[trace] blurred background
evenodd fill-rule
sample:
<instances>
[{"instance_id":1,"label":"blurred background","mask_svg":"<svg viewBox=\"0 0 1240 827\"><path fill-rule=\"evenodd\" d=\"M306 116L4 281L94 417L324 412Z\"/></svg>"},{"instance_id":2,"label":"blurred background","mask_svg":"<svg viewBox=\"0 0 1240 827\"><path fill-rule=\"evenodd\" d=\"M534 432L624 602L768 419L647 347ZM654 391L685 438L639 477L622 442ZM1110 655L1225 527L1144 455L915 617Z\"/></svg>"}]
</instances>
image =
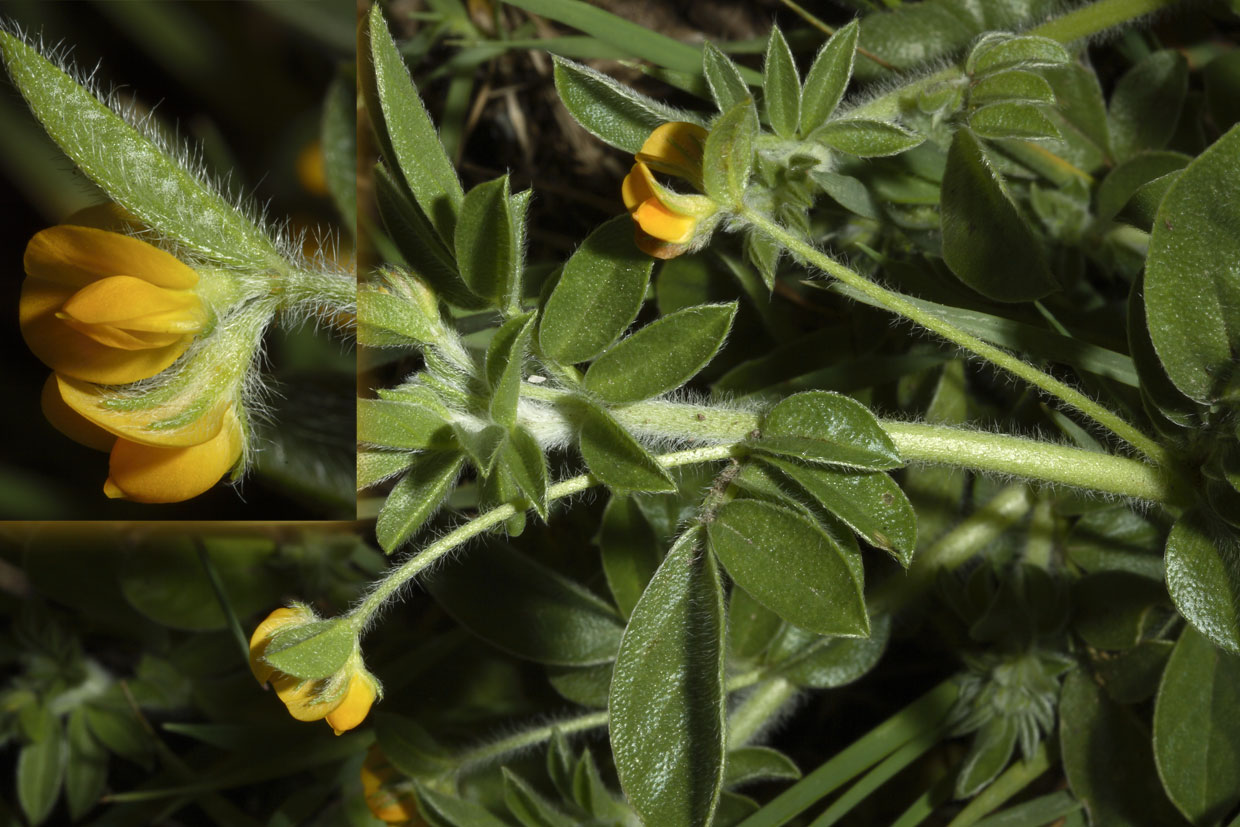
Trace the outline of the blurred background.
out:
<instances>
[{"instance_id":1,"label":"blurred background","mask_svg":"<svg viewBox=\"0 0 1240 827\"><path fill-rule=\"evenodd\" d=\"M344 0L200 3L6 0L0 7L0 17L33 38L69 51L72 62L144 109L153 109L160 124L199 148L209 169L227 178L230 189L265 205L270 218L310 232L311 243L327 229L336 235L342 260L352 257L353 218L326 174L323 134L340 136L343 118L349 140L326 148L352 158L355 10ZM0 84L0 199L6 219L0 227L0 266L9 274L0 284L0 492L0 519L300 519L351 518L354 513L354 353L351 343L331 331L277 326L269 333L267 370L275 423L258 433L262 449L256 466L237 489L224 484L191 502L153 506L105 499L102 491L108 456L73 443L45 422L39 407L40 389L50 371L26 349L16 321L24 247L36 232L103 198L46 136L6 77Z\"/></svg>"}]
</instances>

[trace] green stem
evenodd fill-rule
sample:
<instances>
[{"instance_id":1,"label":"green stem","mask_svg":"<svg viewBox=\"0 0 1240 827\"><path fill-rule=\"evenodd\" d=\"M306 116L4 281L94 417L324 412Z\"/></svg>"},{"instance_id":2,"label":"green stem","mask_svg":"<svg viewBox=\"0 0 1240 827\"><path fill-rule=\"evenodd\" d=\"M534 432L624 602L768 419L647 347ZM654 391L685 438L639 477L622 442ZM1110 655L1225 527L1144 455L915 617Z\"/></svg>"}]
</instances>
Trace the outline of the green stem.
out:
<instances>
[{"instance_id":1,"label":"green stem","mask_svg":"<svg viewBox=\"0 0 1240 827\"><path fill-rule=\"evenodd\" d=\"M529 507L529 502L520 501L501 505L458 527L422 550L388 573L363 600L348 615L353 626L358 630L364 629L377 610L406 583L460 545ZM725 444L674 452L656 457L656 461L665 468L725 459L734 456L739 447L734 444ZM591 474L583 474L552 485L547 490L548 503L583 492L601 482Z\"/></svg>"},{"instance_id":2,"label":"green stem","mask_svg":"<svg viewBox=\"0 0 1240 827\"><path fill-rule=\"evenodd\" d=\"M311 313L338 327L348 327L356 314L357 298L357 281L347 274L295 269L290 269L279 276L278 292L280 309Z\"/></svg>"},{"instance_id":3,"label":"green stem","mask_svg":"<svg viewBox=\"0 0 1240 827\"><path fill-rule=\"evenodd\" d=\"M834 260L824 253L786 230L767 217L747 208L742 208L740 215L758 229L788 250L895 313L917 324L1027 382L1080 412L1131 445L1161 466L1169 466L1169 458L1162 446L1117 415L1078 391L1011 354L957 328L945 320L918 307L903 296L880 286Z\"/></svg>"},{"instance_id":4,"label":"green stem","mask_svg":"<svg viewBox=\"0 0 1240 827\"><path fill-rule=\"evenodd\" d=\"M774 677L761 683L730 713L728 723L728 749L735 749L742 746L755 737L783 706L793 699L800 690L796 685L781 677Z\"/></svg>"},{"instance_id":5,"label":"green stem","mask_svg":"<svg viewBox=\"0 0 1240 827\"><path fill-rule=\"evenodd\" d=\"M902 608L933 584L935 576L941 571L949 571L959 566L988 545L1028 513L1034 502L1028 487L1022 484L1015 484L1004 489L979 509L923 552L916 554L911 565L906 573L893 575L876 587L867 604L872 615L897 611Z\"/></svg>"},{"instance_id":6,"label":"green stem","mask_svg":"<svg viewBox=\"0 0 1240 827\"><path fill-rule=\"evenodd\" d=\"M557 730L566 736L592 729L607 726L609 718L608 710L601 710L596 712L535 727L486 744L458 755L454 762L458 771L463 772L493 763L512 753L520 752L550 740Z\"/></svg>"}]
</instances>

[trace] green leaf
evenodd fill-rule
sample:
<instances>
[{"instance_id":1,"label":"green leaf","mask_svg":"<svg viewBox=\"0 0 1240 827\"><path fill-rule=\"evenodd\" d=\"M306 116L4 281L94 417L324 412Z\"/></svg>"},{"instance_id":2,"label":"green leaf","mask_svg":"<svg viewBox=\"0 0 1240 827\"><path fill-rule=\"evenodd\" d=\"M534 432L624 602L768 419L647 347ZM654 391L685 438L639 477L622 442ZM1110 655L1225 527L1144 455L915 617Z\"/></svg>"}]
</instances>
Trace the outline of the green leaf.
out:
<instances>
[{"instance_id":1,"label":"green leaf","mask_svg":"<svg viewBox=\"0 0 1240 827\"><path fill-rule=\"evenodd\" d=\"M243 616L266 607L281 587L283 578L268 567L276 545L272 540L259 536L202 538L200 542L189 538L153 537L145 542L135 544L121 557L116 579L127 602L146 618L166 627L183 630L202 631L225 628L228 622L204 569L200 553L204 548L234 611Z\"/></svg>"},{"instance_id":2,"label":"green leaf","mask_svg":"<svg viewBox=\"0 0 1240 827\"><path fill-rule=\"evenodd\" d=\"M728 335L737 307L734 302L726 305L703 305L678 311L647 325L609 349L591 364L584 378L584 387L609 404L636 402L666 393L686 383L713 359Z\"/></svg>"},{"instance_id":3,"label":"green leaf","mask_svg":"<svg viewBox=\"0 0 1240 827\"><path fill-rule=\"evenodd\" d=\"M331 676L342 668L348 658L357 647L357 632L349 623L334 619L317 621L276 632L264 652L262 659L265 663L286 674L308 680L318 680Z\"/></svg>"},{"instance_id":4,"label":"green leaf","mask_svg":"<svg viewBox=\"0 0 1240 827\"><path fill-rule=\"evenodd\" d=\"M1120 570L1097 572L1081 578L1072 584L1073 628L1089 646L1101 650L1123 650L1137 645L1142 638L1153 635L1172 615L1162 583L1135 573Z\"/></svg>"},{"instance_id":5,"label":"green leaf","mask_svg":"<svg viewBox=\"0 0 1240 827\"><path fill-rule=\"evenodd\" d=\"M553 56L555 85L561 100L575 120L591 134L608 144L631 154L636 154L654 129L667 122L681 121L701 124L701 119L694 114L665 105L635 91L602 73L564 58Z\"/></svg>"},{"instance_id":6,"label":"green leaf","mask_svg":"<svg viewBox=\"0 0 1240 827\"><path fill-rule=\"evenodd\" d=\"M1240 542L1229 528L1198 507L1188 511L1175 522L1167 539L1165 558L1167 588L1178 610L1194 627L1216 645L1234 654L1240 654Z\"/></svg>"},{"instance_id":7,"label":"green leaf","mask_svg":"<svg viewBox=\"0 0 1240 827\"><path fill-rule=\"evenodd\" d=\"M42 824L50 814L60 794L65 773L66 749L59 718L45 708L42 712L45 719L42 729L42 737L38 740L24 745L18 753L16 771L16 791L21 810L32 825Z\"/></svg>"},{"instance_id":8,"label":"green leaf","mask_svg":"<svg viewBox=\"0 0 1240 827\"><path fill-rule=\"evenodd\" d=\"M922 144L926 138L896 124L877 120L859 118L847 118L827 122L809 135L809 140L816 141L838 151L864 158L892 156Z\"/></svg>"},{"instance_id":9,"label":"green leaf","mask_svg":"<svg viewBox=\"0 0 1240 827\"><path fill-rule=\"evenodd\" d=\"M459 454L443 452L427 452L416 456L408 473L398 481L389 494L378 516L375 529L378 542L386 553L391 554L420 529L447 497L463 465L464 457Z\"/></svg>"},{"instance_id":10,"label":"green leaf","mask_svg":"<svg viewBox=\"0 0 1240 827\"><path fill-rule=\"evenodd\" d=\"M1174 649L1164 672L1154 715L1154 744L1155 758L1163 786L1171 800L1193 825L1200 827L1219 823L1240 801L1240 656L1221 651L1190 627L1185 629Z\"/></svg>"},{"instance_id":11,"label":"green leaf","mask_svg":"<svg viewBox=\"0 0 1240 827\"><path fill-rule=\"evenodd\" d=\"M1029 301L1043 297L1057 288L1040 242L1019 213L1001 178L985 155L979 142L968 129L959 129L953 137L942 182L941 211L943 261L963 282L989 298L1009 302Z\"/></svg>"},{"instance_id":12,"label":"green leaf","mask_svg":"<svg viewBox=\"0 0 1240 827\"><path fill-rule=\"evenodd\" d=\"M870 636L863 638L842 638L816 635L796 627L786 627L772 648L770 659L780 676L800 686L818 689L830 689L850 684L864 676L878 663L886 649L890 637L891 619L889 615L880 615L872 619Z\"/></svg>"},{"instance_id":13,"label":"green leaf","mask_svg":"<svg viewBox=\"0 0 1240 827\"><path fill-rule=\"evenodd\" d=\"M583 362L594 358L619 338L636 316L644 298L654 260L640 251L633 242L633 222L628 215L619 215L595 229L566 263L562 273L543 309L539 326L539 342L543 355L564 364Z\"/></svg>"},{"instance_id":14,"label":"green leaf","mask_svg":"<svg viewBox=\"0 0 1240 827\"><path fill-rule=\"evenodd\" d=\"M108 766L108 753L91 735L86 719L85 708L80 706L70 713L67 723L67 743L68 751L64 782L65 796L71 819L77 822L98 803L103 794L106 785Z\"/></svg>"},{"instance_id":15,"label":"green leaf","mask_svg":"<svg viewBox=\"0 0 1240 827\"><path fill-rule=\"evenodd\" d=\"M674 481L666 469L657 463L652 455L643 447L606 411L591 404L581 406L583 420L579 436L581 453L590 471L608 486L626 491L672 492L676 490Z\"/></svg>"},{"instance_id":16,"label":"green leaf","mask_svg":"<svg viewBox=\"0 0 1240 827\"><path fill-rule=\"evenodd\" d=\"M785 398L767 413L763 420L760 436L751 439L750 444L759 451L797 458L805 461L868 470L890 470L902 464L895 446L872 413L863 404L842 395L825 391L808 391Z\"/></svg>"},{"instance_id":17,"label":"green leaf","mask_svg":"<svg viewBox=\"0 0 1240 827\"><path fill-rule=\"evenodd\" d=\"M726 694L724 686L724 645L725 621L721 582L712 556L700 552L701 529L691 528L677 540L634 609L617 656L609 703L611 744L622 789L646 824L709 827L718 804L724 776L726 737Z\"/></svg>"},{"instance_id":18,"label":"green leaf","mask_svg":"<svg viewBox=\"0 0 1240 827\"><path fill-rule=\"evenodd\" d=\"M420 812L432 821L437 827L441 824L446 824L452 827L511 827L508 823L491 814L485 807L467 799L436 791L416 780L414 782Z\"/></svg>"},{"instance_id":19,"label":"green leaf","mask_svg":"<svg viewBox=\"0 0 1240 827\"><path fill-rule=\"evenodd\" d=\"M358 340L361 344L374 347L401 346L415 346L422 347L433 344L438 341L442 332L438 311L428 313L427 302L417 302L403 296L381 291L369 286L361 286L358 292ZM416 285L429 300L429 308L435 308L435 297L411 279L404 282L408 286Z\"/></svg>"},{"instance_id":20,"label":"green leaf","mask_svg":"<svg viewBox=\"0 0 1240 827\"><path fill-rule=\"evenodd\" d=\"M439 411L425 404L415 404L383 399L357 399L357 438L359 442L379 447L408 449L445 448L452 446L451 429Z\"/></svg>"},{"instance_id":21,"label":"green leaf","mask_svg":"<svg viewBox=\"0 0 1240 827\"><path fill-rule=\"evenodd\" d=\"M540 517L546 521L548 510L547 496L548 472L546 456L534 436L524 427L516 426L508 435L500 451L499 460L521 492L531 503Z\"/></svg>"},{"instance_id":22,"label":"green leaf","mask_svg":"<svg viewBox=\"0 0 1240 827\"><path fill-rule=\"evenodd\" d=\"M733 657L741 659L755 659L764 652L771 643L782 624L779 616L758 602L739 586L733 584L728 605L729 617L728 623L730 652Z\"/></svg>"},{"instance_id":23,"label":"green leaf","mask_svg":"<svg viewBox=\"0 0 1240 827\"><path fill-rule=\"evenodd\" d=\"M773 780L798 780L801 776L801 772L794 762L787 756L773 748L758 746L746 746L728 752L724 788L731 789L753 782Z\"/></svg>"},{"instance_id":24,"label":"green leaf","mask_svg":"<svg viewBox=\"0 0 1240 827\"><path fill-rule=\"evenodd\" d=\"M1226 130L1240 121L1240 52L1232 50L1221 54L1208 62L1202 71L1205 96L1209 111L1217 129Z\"/></svg>"},{"instance_id":25,"label":"green leaf","mask_svg":"<svg viewBox=\"0 0 1240 827\"><path fill-rule=\"evenodd\" d=\"M703 72L713 98L721 112L725 112L746 100L751 99L752 95L736 64L712 43L706 42L703 51Z\"/></svg>"},{"instance_id":26,"label":"green leaf","mask_svg":"<svg viewBox=\"0 0 1240 827\"><path fill-rule=\"evenodd\" d=\"M602 663L614 659L622 631L621 620L611 606L580 585L502 543L492 542L450 563L425 582L428 590L450 615L475 634L510 654L543 664L581 666Z\"/></svg>"},{"instance_id":27,"label":"green leaf","mask_svg":"<svg viewBox=\"0 0 1240 827\"><path fill-rule=\"evenodd\" d=\"M1141 150L1159 150L1166 146L1174 134L1188 89L1188 69L1186 59L1176 51L1168 49L1149 53L1120 78L1110 101L1108 120L1112 148L1117 161L1125 161Z\"/></svg>"},{"instance_id":28,"label":"green leaf","mask_svg":"<svg viewBox=\"0 0 1240 827\"><path fill-rule=\"evenodd\" d=\"M525 360L530 347L535 317L533 311L508 319L496 332L488 346L486 357L486 374L492 393L489 410L492 420L510 430L516 423L521 381L523 376Z\"/></svg>"},{"instance_id":29,"label":"green leaf","mask_svg":"<svg viewBox=\"0 0 1240 827\"><path fill-rule=\"evenodd\" d=\"M126 703L118 689L108 705L92 703L86 707L86 717L89 730L100 743L110 751L145 767L149 765L152 748L151 738L144 729L131 708L112 704Z\"/></svg>"},{"instance_id":30,"label":"green leaf","mask_svg":"<svg viewBox=\"0 0 1240 827\"><path fill-rule=\"evenodd\" d=\"M485 301L471 292L460 276L449 239L445 244L420 207L408 199L403 185L396 182L384 166L380 164L375 166L375 185L376 201L384 224L404 261L446 301L463 308L480 309L488 306Z\"/></svg>"},{"instance_id":31,"label":"green leaf","mask_svg":"<svg viewBox=\"0 0 1240 827\"><path fill-rule=\"evenodd\" d=\"M1166 640L1145 640L1133 648L1120 652L1104 652L1094 659L1094 666L1100 681L1110 697L1118 703L1127 705L1143 702L1153 697L1157 690L1174 643Z\"/></svg>"},{"instance_id":32,"label":"green leaf","mask_svg":"<svg viewBox=\"0 0 1240 827\"><path fill-rule=\"evenodd\" d=\"M796 134L800 120L801 98L801 83L791 51L779 27L775 24L770 32L764 59L763 88L763 102L768 121L777 135L784 138L793 138Z\"/></svg>"},{"instance_id":33,"label":"green leaf","mask_svg":"<svg viewBox=\"0 0 1240 827\"><path fill-rule=\"evenodd\" d=\"M383 754L397 770L412 777L428 779L448 775L457 767L452 756L438 744L420 723L410 717L377 710L373 718L376 740Z\"/></svg>"},{"instance_id":34,"label":"green leaf","mask_svg":"<svg viewBox=\"0 0 1240 827\"><path fill-rule=\"evenodd\" d=\"M915 548L917 533L916 514L900 487L886 474L881 472L862 473L810 466L777 457L766 457L762 460L777 468L793 480L824 508L837 516L869 543L892 554L907 569Z\"/></svg>"},{"instance_id":35,"label":"green leaf","mask_svg":"<svg viewBox=\"0 0 1240 827\"><path fill-rule=\"evenodd\" d=\"M1097 189L1094 197L1096 218L1100 221L1112 221L1139 189L1146 184L1165 175L1182 169L1193 159L1189 156L1176 152L1142 152L1119 164L1109 172Z\"/></svg>"},{"instance_id":36,"label":"green leaf","mask_svg":"<svg viewBox=\"0 0 1240 827\"><path fill-rule=\"evenodd\" d=\"M141 130L134 128L81 85L8 31L0 31L0 49L12 80L50 136L83 173L145 225L212 260L263 271L283 260L270 239L243 210L230 203L208 183L205 172L185 168L170 156L182 151L166 146L149 124Z\"/></svg>"},{"instance_id":37,"label":"green leaf","mask_svg":"<svg viewBox=\"0 0 1240 827\"><path fill-rule=\"evenodd\" d=\"M355 83L350 74L341 72L333 79L324 102L320 128L320 138L324 161L326 185L341 217L347 232L354 233L357 225L357 106L354 93Z\"/></svg>"},{"instance_id":38,"label":"green leaf","mask_svg":"<svg viewBox=\"0 0 1240 827\"><path fill-rule=\"evenodd\" d=\"M604 510L597 540L600 549L604 574L613 597L622 615L628 618L659 564L661 551L659 540L649 522L632 497L613 494Z\"/></svg>"},{"instance_id":39,"label":"green leaf","mask_svg":"<svg viewBox=\"0 0 1240 827\"><path fill-rule=\"evenodd\" d=\"M800 131L801 135L808 135L824 123L833 114L845 92L852 74L859 30L859 22L854 20L835 32L820 50L806 77L802 97Z\"/></svg>"},{"instance_id":40,"label":"green leaf","mask_svg":"<svg viewBox=\"0 0 1240 827\"><path fill-rule=\"evenodd\" d=\"M810 176L822 189L829 196L846 209L858 215L878 220L880 214L879 208L874 198L864 184L857 178L814 169L810 172Z\"/></svg>"},{"instance_id":41,"label":"green leaf","mask_svg":"<svg viewBox=\"0 0 1240 827\"><path fill-rule=\"evenodd\" d=\"M956 798L971 798L990 784L1007 765L1015 748L1019 728L1014 720L1005 716L995 715L974 736L968 753L963 760L956 782L955 793Z\"/></svg>"},{"instance_id":42,"label":"green leaf","mask_svg":"<svg viewBox=\"0 0 1240 827\"><path fill-rule=\"evenodd\" d=\"M1164 196L1151 232L1146 268L1146 308L1151 340L1172 382L1190 398L1207 404L1220 400L1240 400L1240 379L1234 354L1240 346L1240 273L1234 263L1240 259L1240 203L1233 197L1240 178L1240 125L1232 128L1186 167Z\"/></svg>"},{"instance_id":43,"label":"green leaf","mask_svg":"<svg viewBox=\"0 0 1240 827\"><path fill-rule=\"evenodd\" d=\"M457 175L440 142L434 126L422 102L386 24L381 6L377 4L371 8L365 30L368 34L367 47L364 51L369 60L361 72L362 89L367 95L367 104L386 157L400 172L411 193L445 244L451 245L454 239L455 225L464 197Z\"/></svg>"},{"instance_id":44,"label":"green leaf","mask_svg":"<svg viewBox=\"0 0 1240 827\"><path fill-rule=\"evenodd\" d=\"M594 38L615 48L625 54L646 60L653 64L675 72L692 75L701 71L702 58L700 50L696 47L664 35L612 13L578 0L510 0L510 4L590 34ZM752 70L743 69L752 84L757 81L757 75Z\"/></svg>"},{"instance_id":45,"label":"green leaf","mask_svg":"<svg viewBox=\"0 0 1240 827\"><path fill-rule=\"evenodd\" d=\"M1000 34L989 39L985 38L970 55L966 64L966 71L975 77L1016 66L1035 67L1069 63L1073 60L1061 43L1046 37L1027 35L1009 36Z\"/></svg>"},{"instance_id":46,"label":"green leaf","mask_svg":"<svg viewBox=\"0 0 1240 827\"><path fill-rule=\"evenodd\" d=\"M550 666L546 667L548 683L564 698L574 703L598 709L606 709L613 666L610 661L600 664L581 667L566 667Z\"/></svg>"},{"instance_id":47,"label":"green leaf","mask_svg":"<svg viewBox=\"0 0 1240 827\"><path fill-rule=\"evenodd\" d=\"M703 167L703 185L706 193L714 202L738 210L742 205L742 200L754 162L754 143L759 131L757 115L752 100L746 100L736 105L719 117L709 132L704 148Z\"/></svg>"},{"instance_id":48,"label":"green leaf","mask_svg":"<svg viewBox=\"0 0 1240 827\"><path fill-rule=\"evenodd\" d=\"M507 767L502 767L504 787L504 801L512 815L525 827L574 827L575 821L557 809L543 796Z\"/></svg>"},{"instance_id":49,"label":"green leaf","mask_svg":"<svg viewBox=\"0 0 1240 827\"><path fill-rule=\"evenodd\" d=\"M976 106L1002 101L1023 101L1050 104L1055 100L1054 92L1049 82L1041 76L1032 72L1016 69L1012 69L985 76L975 81L969 88L969 101L971 105Z\"/></svg>"},{"instance_id":50,"label":"green leaf","mask_svg":"<svg viewBox=\"0 0 1240 827\"><path fill-rule=\"evenodd\" d=\"M871 632L863 595L860 567L848 558L848 553L819 527L801 514L769 503L753 500L734 500L723 505L708 526L711 547L733 579L755 599L798 627L823 635L866 636Z\"/></svg>"},{"instance_id":51,"label":"green leaf","mask_svg":"<svg viewBox=\"0 0 1240 827\"><path fill-rule=\"evenodd\" d=\"M1079 669L1066 675L1059 702L1059 734L1064 772L1073 793L1085 806L1092 824L1119 827L1175 826L1185 823L1167 799L1157 777L1149 731L1130 709L1114 704L1089 676Z\"/></svg>"},{"instance_id":52,"label":"green leaf","mask_svg":"<svg viewBox=\"0 0 1240 827\"><path fill-rule=\"evenodd\" d=\"M507 175L476 186L466 194L460 208L455 230L455 251L462 278L472 291L497 307L509 306L515 288L519 289L521 261L521 252L518 246Z\"/></svg>"},{"instance_id":53,"label":"green leaf","mask_svg":"<svg viewBox=\"0 0 1240 827\"><path fill-rule=\"evenodd\" d=\"M1030 140L1060 137L1060 133L1054 122L1035 104L1009 101L989 104L974 110L969 117L969 127L977 136L990 139L1008 138Z\"/></svg>"}]
</instances>

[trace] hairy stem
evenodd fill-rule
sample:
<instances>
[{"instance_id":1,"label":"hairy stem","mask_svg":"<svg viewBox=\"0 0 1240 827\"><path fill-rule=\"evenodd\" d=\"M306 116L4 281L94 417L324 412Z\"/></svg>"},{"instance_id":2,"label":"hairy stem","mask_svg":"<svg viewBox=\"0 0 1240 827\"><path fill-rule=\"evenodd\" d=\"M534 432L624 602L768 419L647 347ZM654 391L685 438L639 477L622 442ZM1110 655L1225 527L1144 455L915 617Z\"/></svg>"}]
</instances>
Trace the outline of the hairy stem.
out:
<instances>
[{"instance_id":1,"label":"hairy stem","mask_svg":"<svg viewBox=\"0 0 1240 827\"><path fill-rule=\"evenodd\" d=\"M1162 446L1122 418L1080 392L1011 354L959 329L947 321L918 307L903 296L872 282L786 230L768 218L752 210L743 209L741 215L760 231L794 254L888 309L1021 379L1083 414L1138 450L1159 465L1169 468L1170 460Z\"/></svg>"},{"instance_id":2,"label":"hairy stem","mask_svg":"<svg viewBox=\"0 0 1240 827\"><path fill-rule=\"evenodd\" d=\"M1136 460L1037 440L943 426L880 419L906 463L937 465L1018 477L1168 505L1184 505L1192 501L1187 488L1170 470ZM617 420L638 439L653 441L668 440L715 443L738 443L760 428L762 417L758 412L725 407L663 401L647 401L611 409ZM524 385L522 396L553 404L524 410L522 416L540 419L522 422L536 433L561 433L571 428L571 423L548 421L561 415L555 403L570 396L567 392L544 386Z\"/></svg>"},{"instance_id":3,"label":"hairy stem","mask_svg":"<svg viewBox=\"0 0 1240 827\"><path fill-rule=\"evenodd\" d=\"M521 500L499 506L463 524L426 547L389 572L364 599L349 614L350 621L358 629L364 628L378 609L406 583L424 571L458 546L531 506L527 501ZM739 447L733 443L679 451L661 455L655 458L665 468L726 459L734 456ZM547 489L547 502L569 497L601 483L592 474L582 474L555 484Z\"/></svg>"}]
</instances>

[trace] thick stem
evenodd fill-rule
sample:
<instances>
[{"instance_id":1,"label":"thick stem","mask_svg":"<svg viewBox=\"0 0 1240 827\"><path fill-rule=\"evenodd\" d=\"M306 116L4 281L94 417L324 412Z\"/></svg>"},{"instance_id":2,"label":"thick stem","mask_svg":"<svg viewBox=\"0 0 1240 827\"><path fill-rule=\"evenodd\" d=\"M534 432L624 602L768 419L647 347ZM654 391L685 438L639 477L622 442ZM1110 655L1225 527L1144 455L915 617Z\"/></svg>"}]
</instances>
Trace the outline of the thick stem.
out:
<instances>
[{"instance_id":1,"label":"thick stem","mask_svg":"<svg viewBox=\"0 0 1240 827\"><path fill-rule=\"evenodd\" d=\"M893 312L915 323L1025 381L1080 412L1137 449L1159 465L1169 466L1169 458L1162 446L1117 415L1080 392L1009 353L957 328L945 320L918 307L901 295L882 287L836 261L821 251L790 233L767 217L745 208L740 215L755 227L789 251Z\"/></svg>"},{"instance_id":2,"label":"thick stem","mask_svg":"<svg viewBox=\"0 0 1240 827\"><path fill-rule=\"evenodd\" d=\"M1014 476L1039 482L1061 484L1102 493L1170 505L1185 505L1191 497L1179 479L1163 468L1128 458L1041 441L979 431L891 420L880 420L906 463L937 465ZM611 409L617 420L639 439L724 443L740 442L760 427L761 413L725 407L651 400ZM545 418L562 416L554 405L526 411L526 415L542 417L542 422L524 422L532 431L556 434L571 429L567 422L549 424ZM543 386L527 385L522 387L522 396L553 403L568 396L566 392Z\"/></svg>"}]
</instances>

